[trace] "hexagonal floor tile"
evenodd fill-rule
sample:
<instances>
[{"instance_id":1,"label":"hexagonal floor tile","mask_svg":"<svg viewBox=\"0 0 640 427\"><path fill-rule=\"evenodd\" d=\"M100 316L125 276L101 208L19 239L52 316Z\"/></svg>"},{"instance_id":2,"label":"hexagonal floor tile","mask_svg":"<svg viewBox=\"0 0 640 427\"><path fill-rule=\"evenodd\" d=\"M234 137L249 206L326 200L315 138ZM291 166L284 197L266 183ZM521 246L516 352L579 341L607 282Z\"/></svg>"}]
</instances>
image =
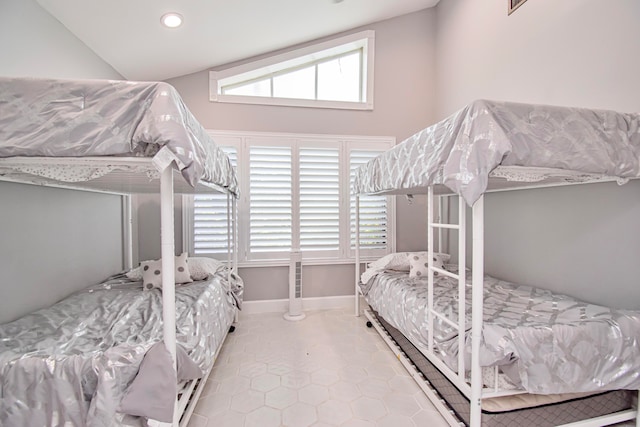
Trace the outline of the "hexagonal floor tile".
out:
<instances>
[{"instance_id":1,"label":"hexagonal floor tile","mask_svg":"<svg viewBox=\"0 0 640 427\"><path fill-rule=\"evenodd\" d=\"M266 393L265 398L265 404L273 408L281 410L291 405L297 401L297 394L296 390L284 387L279 387Z\"/></svg>"},{"instance_id":2,"label":"hexagonal floor tile","mask_svg":"<svg viewBox=\"0 0 640 427\"><path fill-rule=\"evenodd\" d=\"M252 378L256 376L261 375L267 372L267 364L260 362L252 362L248 363L244 363L239 366L239 375L244 376L242 377Z\"/></svg>"},{"instance_id":3,"label":"hexagonal floor tile","mask_svg":"<svg viewBox=\"0 0 640 427\"><path fill-rule=\"evenodd\" d=\"M365 396L357 399L350 404L353 411L354 416L359 419L374 421L387 415L388 411L381 400L368 397Z\"/></svg>"},{"instance_id":4,"label":"hexagonal floor tile","mask_svg":"<svg viewBox=\"0 0 640 427\"><path fill-rule=\"evenodd\" d=\"M311 374L311 381L316 384L328 386L337 382L341 379L340 378L335 371L326 369L327 368L323 368Z\"/></svg>"},{"instance_id":5,"label":"hexagonal floor tile","mask_svg":"<svg viewBox=\"0 0 640 427\"><path fill-rule=\"evenodd\" d=\"M199 399L194 411L195 413L200 414L206 417L214 417L215 415L229 410L232 396L229 394L221 392L216 392Z\"/></svg>"},{"instance_id":6,"label":"hexagonal floor tile","mask_svg":"<svg viewBox=\"0 0 640 427\"><path fill-rule=\"evenodd\" d=\"M363 395L355 384L343 381L339 381L329 387L329 392L331 397L347 402L350 402Z\"/></svg>"},{"instance_id":7,"label":"hexagonal floor tile","mask_svg":"<svg viewBox=\"0 0 640 427\"><path fill-rule=\"evenodd\" d=\"M272 390L276 388L280 385L280 376L272 374L267 373L251 378L251 389L259 391L266 392Z\"/></svg>"},{"instance_id":8,"label":"hexagonal floor tile","mask_svg":"<svg viewBox=\"0 0 640 427\"><path fill-rule=\"evenodd\" d=\"M318 416L321 421L334 425L339 425L353 417L353 415L349 404L338 400L329 400L317 406L318 412Z\"/></svg>"},{"instance_id":9,"label":"hexagonal floor tile","mask_svg":"<svg viewBox=\"0 0 640 427\"><path fill-rule=\"evenodd\" d=\"M247 378L239 376L227 378L221 381L217 391L233 395L249 390L250 386L250 380Z\"/></svg>"},{"instance_id":10,"label":"hexagonal floor tile","mask_svg":"<svg viewBox=\"0 0 640 427\"><path fill-rule=\"evenodd\" d=\"M329 392L327 387L315 384L310 384L298 390L299 401L313 405L317 406L323 402L327 401L329 397Z\"/></svg>"},{"instance_id":11,"label":"hexagonal floor tile","mask_svg":"<svg viewBox=\"0 0 640 427\"><path fill-rule=\"evenodd\" d=\"M309 426L317 421L316 408L310 405L304 403L298 402L282 411L282 417L283 425L287 427L305 427Z\"/></svg>"},{"instance_id":12,"label":"hexagonal floor tile","mask_svg":"<svg viewBox=\"0 0 640 427\"><path fill-rule=\"evenodd\" d=\"M377 427L414 427L414 423L411 418L400 415L390 414L382 418L377 421Z\"/></svg>"},{"instance_id":13,"label":"hexagonal floor tile","mask_svg":"<svg viewBox=\"0 0 640 427\"><path fill-rule=\"evenodd\" d=\"M293 371L287 374L286 374L281 377L281 385L287 387L295 389L299 389L309 384L310 382L310 377L308 373L299 371Z\"/></svg>"},{"instance_id":14,"label":"hexagonal floor tile","mask_svg":"<svg viewBox=\"0 0 640 427\"><path fill-rule=\"evenodd\" d=\"M237 412L246 414L264 405L265 398L264 393L253 390L248 390L233 396L231 404L231 409Z\"/></svg>"},{"instance_id":15,"label":"hexagonal floor tile","mask_svg":"<svg viewBox=\"0 0 640 427\"><path fill-rule=\"evenodd\" d=\"M245 427L279 427L281 424L281 412L278 410L264 406L253 411L246 415L245 422Z\"/></svg>"},{"instance_id":16,"label":"hexagonal floor tile","mask_svg":"<svg viewBox=\"0 0 640 427\"><path fill-rule=\"evenodd\" d=\"M392 394L386 395L383 399L384 403L388 409L391 415L400 415L410 417L414 415L422 409L412 396L410 396L399 394Z\"/></svg>"},{"instance_id":17,"label":"hexagonal floor tile","mask_svg":"<svg viewBox=\"0 0 640 427\"><path fill-rule=\"evenodd\" d=\"M363 395L370 397L377 398L381 398L388 394L392 392L392 391L387 382L379 379L372 378L368 378L363 381L357 384L358 387Z\"/></svg>"},{"instance_id":18,"label":"hexagonal floor tile","mask_svg":"<svg viewBox=\"0 0 640 427\"><path fill-rule=\"evenodd\" d=\"M325 310L308 312L304 322L286 322L279 313L241 314L238 331L227 338L211 376L199 401L189 427L204 427L209 424L227 427L274 427L278 426L297 427L381 427L425 426L443 427L447 425L377 333L366 328L363 319L354 317L350 310Z\"/></svg>"}]
</instances>

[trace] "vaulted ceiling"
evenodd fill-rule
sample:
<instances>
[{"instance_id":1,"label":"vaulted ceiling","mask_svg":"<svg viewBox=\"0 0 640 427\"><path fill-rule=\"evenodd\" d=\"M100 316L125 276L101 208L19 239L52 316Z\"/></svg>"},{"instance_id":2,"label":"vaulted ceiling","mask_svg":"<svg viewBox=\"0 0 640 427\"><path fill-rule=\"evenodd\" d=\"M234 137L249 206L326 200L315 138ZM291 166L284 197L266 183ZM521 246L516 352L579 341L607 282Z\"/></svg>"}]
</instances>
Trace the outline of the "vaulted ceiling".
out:
<instances>
[{"instance_id":1,"label":"vaulted ceiling","mask_svg":"<svg viewBox=\"0 0 640 427\"><path fill-rule=\"evenodd\" d=\"M376 22L435 6L439 0L180 0L37 0L39 4L104 60L129 80L164 80L277 50ZM183 25L173 29L162 27L160 17L167 12L177 12L184 17Z\"/></svg>"}]
</instances>

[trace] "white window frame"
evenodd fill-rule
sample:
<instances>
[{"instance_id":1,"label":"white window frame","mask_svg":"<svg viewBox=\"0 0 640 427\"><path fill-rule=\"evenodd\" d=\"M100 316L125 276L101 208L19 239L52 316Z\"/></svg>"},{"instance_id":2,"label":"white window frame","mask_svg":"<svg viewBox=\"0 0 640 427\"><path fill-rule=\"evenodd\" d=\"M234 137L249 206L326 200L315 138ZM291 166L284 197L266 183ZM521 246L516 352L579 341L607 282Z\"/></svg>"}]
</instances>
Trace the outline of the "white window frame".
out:
<instances>
[{"instance_id":1,"label":"white window frame","mask_svg":"<svg viewBox=\"0 0 640 427\"><path fill-rule=\"evenodd\" d=\"M209 91L210 101L216 102L287 106L361 110L374 110L374 50L375 34L373 30L367 30L271 56L220 71L209 71ZM308 62L349 52L363 48L363 63L361 73L361 89L365 100L361 102L333 101L234 95L222 94L220 88L223 82L239 82L265 76L270 73L279 73L284 70L296 68Z\"/></svg>"},{"instance_id":2,"label":"white window frame","mask_svg":"<svg viewBox=\"0 0 640 427\"><path fill-rule=\"evenodd\" d=\"M342 183L339 196L340 214L339 226L340 230L340 250L330 253L322 251L303 251L303 259L306 265L320 265L349 264L355 262L355 251L351 248L350 215L351 190L350 183L350 150L354 149L386 151L395 145L395 137L348 136L228 131L208 131L219 146L236 146L238 158L237 172L240 192L238 203L238 261L240 267L289 266L289 252L249 254L250 195L249 168L249 149L250 145L277 146L292 146L292 168L297 168L297 156L300 146L338 148L340 159L340 178ZM361 249L361 258L363 262L376 259L388 253L395 252L396 216L395 196L387 196L387 244L385 249L373 250ZM193 254L193 196L183 196L183 244L185 249ZM292 190L292 231L293 247L299 235L299 194ZM292 169L292 184L296 188L297 172Z\"/></svg>"}]
</instances>

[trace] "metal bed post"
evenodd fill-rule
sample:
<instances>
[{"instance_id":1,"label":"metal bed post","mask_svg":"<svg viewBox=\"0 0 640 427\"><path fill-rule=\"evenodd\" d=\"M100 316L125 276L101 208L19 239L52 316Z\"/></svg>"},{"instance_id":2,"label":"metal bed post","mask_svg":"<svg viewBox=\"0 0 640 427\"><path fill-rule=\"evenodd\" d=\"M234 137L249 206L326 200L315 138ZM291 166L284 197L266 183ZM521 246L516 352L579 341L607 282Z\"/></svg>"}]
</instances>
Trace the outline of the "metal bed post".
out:
<instances>
[{"instance_id":1,"label":"metal bed post","mask_svg":"<svg viewBox=\"0 0 640 427\"><path fill-rule=\"evenodd\" d=\"M232 216L232 223L231 232L233 236L232 241L233 259L233 263L231 271L237 275L238 273L237 269L238 261L238 239L237 227L238 223L237 218L237 200L234 196L231 200ZM239 320L239 309L236 307L234 318L234 322L237 323Z\"/></svg>"},{"instance_id":2,"label":"metal bed post","mask_svg":"<svg viewBox=\"0 0 640 427\"><path fill-rule=\"evenodd\" d=\"M355 196L355 306L355 316L360 316L360 294L359 290L360 272L360 204L360 197L357 193Z\"/></svg>"},{"instance_id":3,"label":"metal bed post","mask_svg":"<svg viewBox=\"0 0 640 427\"><path fill-rule=\"evenodd\" d=\"M133 238L132 223L133 225L132 216L132 199L130 194L122 195L123 223L123 265L124 269L129 270L133 267Z\"/></svg>"},{"instance_id":4,"label":"metal bed post","mask_svg":"<svg viewBox=\"0 0 640 427\"><path fill-rule=\"evenodd\" d=\"M231 194L227 192L226 214L227 226L227 263L228 273L227 277L230 282L231 276L232 270L231 272L232 264L231 266L232 236L231 231L232 227L231 220Z\"/></svg>"},{"instance_id":5,"label":"metal bed post","mask_svg":"<svg viewBox=\"0 0 640 427\"><path fill-rule=\"evenodd\" d=\"M484 194L473 204L472 243L472 330L471 385L470 408L470 427L479 427L481 424L481 406L482 384L482 374L480 364L480 345L482 337L483 315L483 292L484 260Z\"/></svg>"},{"instance_id":6,"label":"metal bed post","mask_svg":"<svg viewBox=\"0 0 640 427\"><path fill-rule=\"evenodd\" d=\"M175 307L175 259L174 224L174 210L173 201L174 197L173 176L173 170L170 164L162 171L160 192L161 198L161 245L162 283L163 313L163 337L165 345L171 356L174 370L176 370L176 330ZM177 395L174 404L174 418L173 425L178 426Z\"/></svg>"},{"instance_id":7,"label":"metal bed post","mask_svg":"<svg viewBox=\"0 0 640 427\"><path fill-rule=\"evenodd\" d=\"M235 199L232 198L231 193L227 192L227 265L227 279L230 285L237 260L235 236ZM239 318L239 312L236 308L234 316L234 322L238 322Z\"/></svg>"},{"instance_id":8,"label":"metal bed post","mask_svg":"<svg viewBox=\"0 0 640 427\"><path fill-rule=\"evenodd\" d=\"M237 275L238 265L238 252L239 248L238 235L238 220L237 203L237 199L235 196L232 200L233 220L233 226L232 230L233 234L233 270Z\"/></svg>"},{"instance_id":9,"label":"metal bed post","mask_svg":"<svg viewBox=\"0 0 640 427\"><path fill-rule=\"evenodd\" d=\"M462 197L458 197L458 281L458 375L464 382L466 369L465 362L466 313L466 206Z\"/></svg>"},{"instance_id":10,"label":"metal bed post","mask_svg":"<svg viewBox=\"0 0 640 427\"><path fill-rule=\"evenodd\" d=\"M434 281L434 272L432 268L428 268L428 339L428 351L433 353L434 347L434 313L433 309ZM427 254L428 264L432 266L433 254L433 239L434 235L433 228L433 187L429 185L427 195Z\"/></svg>"},{"instance_id":11,"label":"metal bed post","mask_svg":"<svg viewBox=\"0 0 640 427\"><path fill-rule=\"evenodd\" d=\"M437 199L438 201L438 213L437 222L439 223L443 223L443 205L442 207L443 196L439 195ZM438 242L437 249L438 247L438 252L442 253L443 251L443 243L442 245L443 237L443 228L439 227L441 228L438 228Z\"/></svg>"}]
</instances>

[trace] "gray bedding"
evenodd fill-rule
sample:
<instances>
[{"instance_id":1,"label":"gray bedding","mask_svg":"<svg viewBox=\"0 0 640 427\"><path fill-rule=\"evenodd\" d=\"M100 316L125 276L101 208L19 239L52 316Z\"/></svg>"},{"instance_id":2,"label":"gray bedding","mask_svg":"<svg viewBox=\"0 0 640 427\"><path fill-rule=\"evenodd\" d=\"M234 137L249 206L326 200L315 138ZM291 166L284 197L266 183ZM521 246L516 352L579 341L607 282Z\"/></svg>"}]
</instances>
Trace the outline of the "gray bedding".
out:
<instances>
[{"instance_id":1,"label":"gray bedding","mask_svg":"<svg viewBox=\"0 0 640 427\"><path fill-rule=\"evenodd\" d=\"M187 108L176 90L168 84L159 82L140 82L101 80L62 80L0 77L0 157L29 156L58 157L125 156L153 157L159 170L173 160L187 182L192 186L201 181L215 184L237 195L236 176L229 160Z\"/></svg>"},{"instance_id":2,"label":"gray bedding","mask_svg":"<svg viewBox=\"0 0 640 427\"><path fill-rule=\"evenodd\" d=\"M496 166L518 166L562 169L623 178L640 177L640 113L619 113L611 111L524 104L480 100L470 104L448 118L421 131L357 169L353 187L355 194L397 191L410 193L412 189L425 189L431 185L442 184L461 196L471 206L487 188L489 175Z\"/></svg>"},{"instance_id":3,"label":"gray bedding","mask_svg":"<svg viewBox=\"0 0 640 427\"><path fill-rule=\"evenodd\" d=\"M586 303L567 296L544 290L502 281L486 275L484 285L484 321L480 354L481 367L499 365L512 382L530 393L543 394L586 392L621 389L640 390L640 312L613 309ZM369 305L390 324L401 332L417 347L426 349L428 332L427 279L409 278L406 272L385 272L377 275L361 287ZM445 313L450 320L457 321L457 281L446 276L436 276L434 286L434 306L437 311ZM457 332L444 322L436 320L434 324L434 339L437 353L450 368L457 369ZM470 366L471 280L468 274L466 299L467 323L465 366Z\"/></svg>"},{"instance_id":4,"label":"gray bedding","mask_svg":"<svg viewBox=\"0 0 640 427\"><path fill-rule=\"evenodd\" d=\"M143 290L141 281L132 281L121 275L74 294L53 306L0 326L0 426L51 425L80 426L114 426L125 415L118 412L120 401L136 376L144 356L151 347L162 339L162 290ZM206 280L176 286L176 316L177 342L203 373L209 365L235 316L235 300L231 290L240 283L230 284L224 270Z\"/></svg>"}]
</instances>

